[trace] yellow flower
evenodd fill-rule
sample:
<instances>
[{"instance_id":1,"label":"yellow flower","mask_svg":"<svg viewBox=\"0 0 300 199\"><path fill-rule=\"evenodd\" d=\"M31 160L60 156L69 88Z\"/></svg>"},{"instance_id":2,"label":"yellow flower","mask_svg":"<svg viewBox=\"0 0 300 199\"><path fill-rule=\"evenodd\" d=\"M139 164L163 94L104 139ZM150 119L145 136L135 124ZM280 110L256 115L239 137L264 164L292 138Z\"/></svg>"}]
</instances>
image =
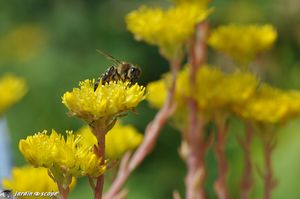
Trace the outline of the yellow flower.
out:
<instances>
[{"instance_id":1,"label":"yellow flower","mask_svg":"<svg viewBox=\"0 0 300 199\"><path fill-rule=\"evenodd\" d=\"M121 158L124 153L130 150L132 150L136 148L141 143L143 139L143 135L138 132L133 126L129 125L121 125L120 123L116 123L116 124L106 135L106 145L105 149L107 158L111 160ZM97 139L95 135L93 134L88 126L86 126L82 128L77 132L83 137L82 143L87 143L89 145L97 145Z\"/></svg>"},{"instance_id":2,"label":"yellow flower","mask_svg":"<svg viewBox=\"0 0 300 199\"><path fill-rule=\"evenodd\" d=\"M13 190L14 194L16 192L58 192L58 188L56 183L49 177L48 172L46 168L36 168L29 166L25 166L21 167L14 167L12 170L12 178L10 179L4 179L2 182L4 188L7 189ZM75 186L76 182L75 178L73 178L72 182L70 187L72 188ZM35 196L29 197L25 197L19 196L20 199L31 198L33 199L37 197L33 197Z\"/></svg>"},{"instance_id":3,"label":"yellow flower","mask_svg":"<svg viewBox=\"0 0 300 199\"><path fill-rule=\"evenodd\" d=\"M243 66L253 60L257 54L266 50L270 48L276 39L278 34L272 25L235 25L231 24L233 25L228 25L219 27L212 32L208 40L208 44L215 49L224 53L228 55L233 59L239 64Z\"/></svg>"},{"instance_id":4,"label":"yellow flower","mask_svg":"<svg viewBox=\"0 0 300 199\"><path fill-rule=\"evenodd\" d=\"M94 146L82 145L78 144L82 138L78 135L75 135L71 132L67 132L67 136L66 141L63 136L52 130L51 135L47 135L47 131L39 132L33 136L29 136L25 139L22 139L19 143L19 148L21 152L27 161L36 167L45 167L50 169L55 178L57 173L59 177L64 176L72 176L79 177L87 175L94 177L99 176L104 173L105 169L105 165L100 165L101 161L101 157L97 157L93 152Z\"/></svg>"},{"instance_id":5,"label":"yellow flower","mask_svg":"<svg viewBox=\"0 0 300 199\"><path fill-rule=\"evenodd\" d=\"M49 177L47 169L43 168L34 168L30 166L25 166L23 167L16 167L12 169L12 179L4 179L2 182L4 188L13 190L13 192L31 191L32 192L49 192L51 191L56 192L58 191L57 184ZM30 197L33 198L35 197Z\"/></svg>"},{"instance_id":6,"label":"yellow flower","mask_svg":"<svg viewBox=\"0 0 300 199\"><path fill-rule=\"evenodd\" d=\"M241 103L249 98L255 92L258 82L252 74L248 73L242 73L238 72L231 74L226 74L219 70L219 69L207 66L202 66L196 73L196 78L195 87L191 88L189 81L189 70L185 76L185 80L182 84L177 86L184 88L186 91L182 93L190 97L194 98L197 102L199 108L206 111L229 111L231 104Z\"/></svg>"},{"instance_id":7,"label":"yellow flower","mask_svg":"<svg viewBox=\"0 0 300 199\"><path fill-rule=\"evenodd\" d=\"M1 89L0 96L0 115L8 108L23 97L27 91L27 87L24 79L22 78L17 77L11 74L5 74L0 80L0 91Z\"/></svg>"},{"instance_id":8,"label":"yellow flower","mask_svg":"<svg viewBox=\"0 0 300 199\"><path fill-rule=\"evenodd\" d=\"M155 81L148 84L147 87L147 94L148 92L147 98L146 98L150 105L155 108L158 109L162 107L166 99L167 95L167 88L166 81L165 79L161 79L156 81Z\"/></svg>"},{"instance_id":9,"label":"yellow flower","mask_svg":"<svg viewBox=\"0 0 300 199\"><path fill-rule=\"evenodd\" d=\"M150 82L147 86L147 98L146 98L150 105L151 106L157 109L159 109L163 106L166 99L168 95L168 91L171 86L171 78L172 78L170 73L167 73L162 76L162 78L156 81ZM185 108L186 104L185 103L186 99L185 99L187 95L186 92L187 87L182 87L182 85L186 86L189 80L187 76L188 75L188 71L186 67L181 71L180 71L177 77L177 82L175 87L175 91L173 99L176 103L177 110L178 109Z\"/></svg>"},{"instance_id":10,"label":"yellow flower","mask_svg":"<svg viewBox=\"0 0 300 199\"><path fill-rule=\"evenodd\" d=\"M220 107L233 106L231 105L243 103L252 96L253 96L256 91L257 85L258 85L258 81L253 74L249 73L244 73L236 72L232 74L227 74L223 77L222 81L218 83L218 84L216 92L217 94L214 99L213 103Z\"/></svg>"},{"instance_id":11,"label":"yellow flower","mask_svg":"<svg viewBox=\"0 0 300 199\"><path fill-rule=\"evenodd\" d=\"M26 61L32 58L38 54L39 53L42 46L45 41L45 35L43 31L40 27L33 25L22 25L11 31L7 33L4 37L0 38L0 55L1 59L15 60L16 59L22 61Z\"/></svg>"},{"instance_id":12,"label":"yellow flower","mask_svg":"<svg viewBox=\"0 0 300 199\"><path fill-rule=\"evenodd\" d=\"M116 82L111 82L107 84L99 86L95 92L94 89L94 81L89 80L85 80L79 84L81 88L74 88L72 92L67 92L63 95L62 99L62 103L65 104L70 111L71 115L74 115L83 119L90 123L106 117L112 117L117 116L121 113L134 109L138 104L138 103L144 99L145 89L144 87L137 84L131 86L129 82L124 82L120 81Z\"/></svg>"},{"instance_id":13,"label":"yellow flower","mask_svg":"<svg viewBox=\"0 0 300 199\"><path fill-rule=\"evenodd\" d=\"M272 87L267 85L262 85L256 94L245 103L234 107L235 112L242 117L248 120L251 120L263 123L273 123L273 124L285 122L290 118L297 116L300 112L300 91L283 91Z\"/></svg>"},{"instance_id":14,"label":"yellow flower","mask_svg":"<svg viewBox=\"0 0 300 199\"><path fill-rule=\"evenodd\" d=\"M181 49L184 44L192 35L194 33L196 24L206 19L210 12L210 10L206 10L202 8L202 7L195 3L186 3L182 4L179 4L166 10L162 10L161 8L151 8L144 6L141 7L137 10L133 11L126 16L127 29L132 32L137 40L143 40L148 43L159 47L161 52L166 58L170 59L177 55L177 54Z\"/></svg>"},{"instance_id":15,"label":"yellow flower","mask_svg":"<svg viewBox=\"0 0 300 199\"><path fill-rule=\"evenodd\" d=\"M230 106L238 103L242 103L254 94L258 83L258 81L251 73L242 73L238 72L231 74L226 74L216 68L203 65L196 73L196 79L194 87L191 87L189 66L187 65L178 75L174 99L179 109L183 109L186 105L188 97L196 100L199 108L204 111L217 111L222 109L229 110ZM148 95L147 99L150 103L152 105L157 108L161 108L165 99L166 91L167 93L168 81L166 80L167 74L164 79L148 84Z\"/></svg>"}]
</instances>

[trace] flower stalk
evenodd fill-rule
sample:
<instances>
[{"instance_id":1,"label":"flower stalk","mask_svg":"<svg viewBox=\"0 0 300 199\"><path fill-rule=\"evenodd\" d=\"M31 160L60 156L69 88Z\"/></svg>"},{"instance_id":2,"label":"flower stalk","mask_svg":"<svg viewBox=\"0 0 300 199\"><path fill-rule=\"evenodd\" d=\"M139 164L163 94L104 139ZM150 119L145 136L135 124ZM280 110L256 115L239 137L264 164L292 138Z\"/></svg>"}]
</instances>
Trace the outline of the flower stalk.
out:
<instances>
[{"instance_id":1,"label":"flower stalk","mask_svg":"<svg viewBox=\"0 0 300 199\"><path fill-rule=\"evenodd\" d=\"M70 191L69 187L64 188L64 186L58 183L58 189L60 193L60 199L67 199L68 197L69 191Z\"/></svg>"},{"instance_id":2,"label":"flower stalk","mask_svg":"<svg viewBox=\"0 0 300 199\"><path fill-rule=\"evenodd\" d=\"M204 160L205 156L208 146L204 139L203 132L203 123L199 117L197 104L196 100L192 99L188 99L188 114L189 120L188 127L186 135L186 141L188 145L188 152L187 157L184 158L186 162L188 170L185 180L186 188L186 199L205 199L205 192L203 187L206 174L205 162ZM189 57L188 57L191 68L190 79L191 88L195 87L195 75L200 66L205 62L206 56L206 46L205 41L207 36L208 24L209 23L205 22L197 25L195 35L191 40L189 46Z\"/></svg>"},{"instance_id":3,"label":"flower stalk","mask_svg":"<svg viewBox=\"0 0 300 199\"><path fill-rule=\"evenodd\" d=\"M241 188L240 199L248 199L253 186L253 168L251 154L251 146L253 139L253 129L252 124L251 124L248 122L246 122L245 127L245 136L244 141L242 138L238 138L238 140L243 150L244 154L244 172L241 181Z\"/></svg>"},{"instance_id":4,"label":"flower stalk","mask_svg":"<svg viewBox=\"0 0 300 199\"><path fill-rule=\"evenodd\" d=\"M111 124L107 125L103 124L103 120L99 120L90 125L92 131L96 136L98 141L98 145L99 146L95 147L95 152L98 157L102 157L101 158L100 166L105 165L105 136L107 132L108 132L115 122L111 122ZM96 183L96 184L94 187L94 183L90 181L92 188L94 188L94 199L102 199L102 195L104 183L104 174L102 174L97 178ZM109 127L109 128L106 127L110 126Z\"/></svg>"},{"instance_id":5,"label":"flower stalk","mask_svg":"<svg viewBox=\"0 0 300 199\"><path fill-rule=\"evenodd\" d=\"M275 187L276 187L277 183L276 179L274 177L272 165L272 158L273 152L276 146L275 137L276 136L271 134L269 135L262 135L263 150L264 158L265 170L263 174L262 172L262 175L264 183L264 199L271 199L272 197L272 192Z\"/></svg>"},{"instance_id":6,"label":"flower stalk","mask_svg":"<svg viewBox=\"0 0 300 199\"><path fill-rule=\"evenodd\" d=\"M168 92L168 96L161 110L157 113L155 117L148 125L145 132L145 137L142 143L138 148L131 158L129 154L128 154L122 159L118 174L105 195L103 199L112 199L117 197L121 191L122 187L130 175L140 164L145 158L153 149L155 145L157 139L160 133L161 128L163 127L167 120L173 112L175 108L173 101L175 91L177 75L179 69L181 64L182 59L179 55L178 58L174 60L170 61L170 63L172 74L172 79L171 86Z\"/></svg>"},{"instance_id":7,"label":"flower stalk","mask_svg":"<svg viewBox=\"0 0 300 199\"><path fill-rule=\"evenodd\" d=\"M217 159L218 169L218 178L215 182L214 187L216 193L219 199L229 199L229 194L227 188L226 183L228 172L228 165L226 156L225 151L226 142L226 138L228 131L228 126L226 123L226 118L222 118L216 117L215 122L216 122L217 130L217 141L214 150Z\"/></svg>"}]
</instances>

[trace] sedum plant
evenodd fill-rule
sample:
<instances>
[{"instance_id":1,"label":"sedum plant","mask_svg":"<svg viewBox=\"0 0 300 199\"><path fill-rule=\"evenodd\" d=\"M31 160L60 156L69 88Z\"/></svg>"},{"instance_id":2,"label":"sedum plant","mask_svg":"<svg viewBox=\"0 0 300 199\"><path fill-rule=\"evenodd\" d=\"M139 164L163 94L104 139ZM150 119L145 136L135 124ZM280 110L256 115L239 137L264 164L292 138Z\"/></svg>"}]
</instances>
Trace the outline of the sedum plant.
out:
<instances>
[{"instance_id":1,"label":"sedum plant","mask_svg":"<svg viewBox=\"0 0 300 199\"><path fill-rule=\"evenodd\" d=\"M244 153L244 171L240 178L240 199L250 199L254 183L254 163L251 157L251 146L255 135L262 141L265 167L258 170L264 182L264 192L262 198L271 199L273 190L277 184L272 168L272 153L276 145L276 132L280 126L300 114L300 92L295 90L285 91L269 85L251 71L250 65L255 59L257 55L271 48L278 36L275 28L270 24L234 24L224 25L214 28L209 22L209 17L215 10L209 6L210 1L200 0L174 0L168 8L152 7L143 5L125 16L126 26L135 39L157 47L160 53L169 63L169 71L158 80L149 83L146 88L125 78L113 78L104 84L101 80L96 88L94 79L81 81L78 88L66 92L62 97L62 102L69 111L69 115L82 120L87 124L76 133L67 132L65 136L53 130L51 134L44 131L20 140L19 147L26 160L35 167L43 167L47 169L50 177L56 182L62 198L67 198L72 178L87 177L94 194L94 199L121 199L126 197L128 193L123 186L132 173L154 148L163 126L169 121L180 132L181 142L179 153L187 168L184 194L174 190L173 199L185 198L190 199L207 199L207 176L210 171L206 164L205 158L211 148L216 159L217 176L214 180L213 189L219 199L231 199L228 185L229 169L228 158L226 154L227 140L230 133L231 118L236 117L246 126L243 136L237 138ZM142 137L132 126L123 126L118 120L134 110L145 98L151 106L159 111L149 123ZM212 66L207 60L208 47L228 56L234 61L235 69L230 72L223 71L221 66ZM104 175L111 168L116 166L119 161L118 172L105 193L103 193ZM120 77L129 75L120 72Z\"/></svg>"}]
</instances>

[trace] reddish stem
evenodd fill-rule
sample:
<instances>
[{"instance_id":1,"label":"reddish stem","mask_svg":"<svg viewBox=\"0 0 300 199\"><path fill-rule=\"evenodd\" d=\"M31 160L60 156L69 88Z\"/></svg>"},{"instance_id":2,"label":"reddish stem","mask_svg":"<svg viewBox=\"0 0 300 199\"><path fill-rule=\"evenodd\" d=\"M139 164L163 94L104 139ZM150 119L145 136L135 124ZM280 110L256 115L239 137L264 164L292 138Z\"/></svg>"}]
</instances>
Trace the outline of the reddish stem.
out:
<instances>
[{"instance_id":1,"label":"reddish stem","mask_svg":"<svg viewBox=\"0 0 300 199\"><path fill-rule=\"evenodd\" d=\"M251 154L251 146L253 138L253 128L251 124L250 123L246 123L245 137L244 140L240 139L239 140L241 146L244 152L244 173L241 182L241 194L240 199L248 199L253 186L253 168Z\"/></svg>"},{"instance_id":2,"label":"reddish stem","mask_svg":"<svg viewBox=\"0 0 300 199\"><path fill-rule=\"evenodd\" d=\"M193 101L189 101L190 119L190 127L187 133L188 133L187 138L187 142L189 146L189 152L187 156L186 161L188 171L185 179L186 189L186 199L206 199L204 188L204 182L206 175L206 171L205 162L204 158L209 145L208 143L205 143L202 133L203 126L200 122L199 118L196 116L194 119L194 114L192 110L198 110L193 108L195 104Z\"/></svg>"},{"instance_id":3,"label":"reddish stem","mask_svg":"<svg viewBox=\"0 0 300 199\"><path fill-rule=\"evenodd\" d=\"M107 192L104 197L106 199L111 199L117 196L120 191L121 191L122 187L133 170L135 170L145 158L153 149L157 139L160 133L161 128L163 127L167 120L173 112L174 108L173 100L174 96L177 76L177 74L181 64L181 57L171 62L172 77L171 86L168 92L168 96L163 106L160 110L156 115L152 122L149 123L146 129L145 136L143 142L135 152L130 160L126 160L127 165L119 168L119 173Z\"/></svg>"},{"instance_id":4,"label":"reddish stem","mask_svg":"<svg viewBox=\"0 0 300 199\"><path fill-rule=\"evenodd\" d=\"M67 199L68 197L69 191L69 187L65 188L63 188L63 186L59 184L58 185L58 189L60 193L60 199Z\"/></svg>"},{"instance_id":5,"label":"reddish stem","mask_svg":"<svg viewBox=\"0 0 300 199\"><path fill-rule=\"evenodd\" d=\"M264 180L264 199L271 199L272 197L272 192L275 187L276 187L277 183L275 179L274 180L272 165L272 156L274 149L276 145L275 141L273 136L266 135L262 135L263 149L264 153L265 171L263 176Z\"/></svg>"},{"instance_id":6,"label":"reddish stem","mask_svg":"<svg viewBox=\"0 0 300 199\"><path fill-rule=\"evenodd\" d=\"M217 159L218 167L218 178L214 184L214 188L219 199L229 199L229 196L226 184L226 180L228 172L228 164L226 158L225 149L226 141L226 137L228 129L228 127L223 119L217 118L216 117L217 135L217 142L215 146L215 154Z\"/></svg>"},{"instance_id":7,"label":"reddish stem","mask_svg":"<svg viewBox=\"0 0 300 199\"><path fill-rule=\"evenodd\" d=\"M105 164L105 140L106 130L103 129L104 125L102 123L98 124L96 123L93 127L92 125L92 130L96 136L98 141L98 147L96 147L96 151L97 156L101 158L100 167ZM97 178L96 185L94 189L94 199L102 199L102 195L104 183L104 173Z\"/></svg>"},{"instance_id":8,"label":"reddish stem","mask_svg":"<svg viewBox=\"0 0 300 199\"><path fill-rule=\"evenodd\" d=\"M201 66L201 64L206 63L207 45L206 43L209 29L208 22L204 22L199 24L198 24L196 28L196 32L195 36L191 39L189 49L189 58L188 60L190 64L193 68L197 70L197 68ZM191 73L192 77L192 79L195 79L195 74ZM192 71L195 72L197 71Z\"/></svg>"},{"instance_id":9,"label":"reddish stem","mask_svg":"<svg viewBox=\"0 0 300 199\"><path fill-rule=\"evenodd\" d=\"M134 154L129 164L129 168L131 171L135 169L153 149L157 139L160 133L160 130L164 125L172 113L173 105L173 101L176 85L177 74L180 67L181 62L181 58L172 62L171 61L172 76L172 80L170 89L168 95L167 99L162 108L157 114L152 122L149 123L146 129L144 142L143 142Z\"/></svg>"},{"instance_id":10,"label":"reddish stem","mask_svg":"<svg viewBox=\"0 0 300 199\"><path fill-rule=\"evenodd\" d=\"M186 199L205 199L205 193L203 185L206 175L205 161L204 160L205 156L208 146L205 142L202 134L203 124L199 117L197 103L194 99L188 99L188 104L189 118L188 129L187 134L185 138L189 147L189 150L186 158L187 170L188 168L186 179L185 177L186 191ZM196 30L195 36L191 39L189 47L189 57L188 57L190 65L190 83L192 90L195 86L196 74L200 66L205 62L206 54L206 40L208 28L207 22L205 22L197 25Z\"/></svg>"}]
</instances>

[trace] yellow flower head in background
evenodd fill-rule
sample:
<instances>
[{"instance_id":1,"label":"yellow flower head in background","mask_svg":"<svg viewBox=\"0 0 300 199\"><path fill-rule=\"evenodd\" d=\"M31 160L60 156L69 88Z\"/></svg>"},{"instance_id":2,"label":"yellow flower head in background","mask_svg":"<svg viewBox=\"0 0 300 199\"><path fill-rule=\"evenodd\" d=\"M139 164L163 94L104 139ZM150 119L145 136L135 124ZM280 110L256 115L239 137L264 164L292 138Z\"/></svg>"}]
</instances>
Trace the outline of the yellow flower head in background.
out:
<instances>
[{"instance_id":1,"label":"yellow flower head in background","mask_svg":"<svg viewBox=\"0 0 300 199\"><path fill-rule=\"evenodd\" d=\"M56 183L52 180L48 174L48 170L45 168L35 168L31 166L25 166L21 167L14 167L12 170L12 175L11 179L6 179L2 180L2 184L5 189L8 189L13 190L14 193L17 192L58 192L58 188ZM24 197L20 196L17 198L23 199L27 198L32 199L36 198L36 196L33 196L29 197L29 196ZM72 188L76 185L76 181L74 177L70 186Z\"/></svg>"},{"instance_id":2,"label":"yellow flower head in background","mask_svg":"<svg viewBox=\"0 0 300 199\"><path fill-rule=\"evenodd\" d=\"M253 75L249 73L239 73L225 74L220 70L216 68L207 66L202 66L196 73L196 78L195 87L193 88L190 86L181 85L181 87L188 89L186 92L189 97L195 98L197 102L200 109L208 111L219 111L223 110L228 111L232 104L241 103L251 97L255 91L258 83L257 79ZM188 75L187 78L185 82L189 80Z\"/></svg>"},{"instance_id":3,"label":"yellow flower head in background","mask_svg":"<svg viewBox=\"0 0 300 199\"><path fill-rule=\"evenodd\" d=\"M234 72L236 73L229 74L225 74L222 79L222 81L218 83L216 90L216 95L213 100L214 106L218 107L231 108L232 105L239 104L243 103L255 94L257 87L259 82L253 74L244 72L246 73Z\"/></svg>"},{"instance_id":4,"label":"yellow flower head in background","mask_svg":"<svg viewBox=\"0 0 300 199\"><path fill-rule=\"evenodd\" d=\"M4 188L13 190L13 192L28 192L26 191L35 192L57 192L58 190L57 184L51 179L46 168L36 168L29 166L26 166L22 167L14 167L12 170L12 178L10 179L4 179L2 182ZM34 197L23 197L24 198L37 198L33 196ZM18 198L22 198L22 197L18 197Z\"/></svg>"},{"instance_id":5,"label":"yellow flower head in background","mask_svg":"<svg viewBox=\"0 0 300 199\"><path fill-rule=\"evenodd\" d=\"M6 74L0 78L0 115L4 113L9 107L18 101L24 96L27 91L27 88L26 83L24 79L13 75L11 74Z\"/></svg>"},{"instance_id":6,"label":"yellow flower head in background","mask_svg":"<svg viewBox=\"0 0 300 199\"><path fill-rule=\"evenodd\" d=\"M243 66L249 64L251 60L253 60L258 53L268 50L272 45L275 41L277 37L277 33L272 25L234 25L232 24L219 27L213 30L208 40L208 44L213 48L228 55L235 61Z\"/></svg>"},{"instance_id":7,"label":"yellow flower head in background","mask_svg":"<svg viewBox=\"0 0 300 199\"><path fill-rule=\"evenodd\" d=\"M149 103L153 108L160 109L163 105L167 97L167 89L166 81L163 77L162 79L152 82L150 82L147 86L147 98L146 98Z\"/></svg>"},{"instance_id":8,"label":"yellow flower head in background","mask_svg":"<svg viewBox=\"0 0 300 199\"><path fill-rule=\"evenodd\" d=\"M119 123L115 123L117 124L106 134L106 144L105 149L106 153L106 157L111 160L121 158L126 152L134 149L139 146L143 139L143 135L138 132L133 126L129 125L123 125ZM83 139L83 141L89 145L97 145L97 139L95 135L93 134L88 126L85 126L78 131L78 134L82 135Z\"/></svg>"},{"instance_id":9,"label":"yellow flower head in background","mask_svg":"<svg viewBox=\"0 0 300 199\"><path fill-rule=\"evenodd\" d=\"M88 80L79 83L79 88L74 88L72 92L67 92L63 95L62 100L63 104L65 104L70 111L71 115L79 117L85 120L89 123L96 121L102 118L109 117L113 117L119 114L133 109L144 99L145 89L144 87L137 84L132 85L128 82L124 82L120 81L116 82L110 82L109 84L101 85L101 81L96 91L94 91L94 81Z\"/></svg>"},{"instance_id":10,"label":"yellow flower head in background","mask_svg":"<svg viewBox=\"0 0 300 199\"><path fill-rule=\"evenodd\" d=\"M0 55L1 59L3 59L26 61L32 58L38 54L39 53L42 46L46 39L45 34L42 28L38 26L34 25L23 25L16 28L9 32L1 38L0 39Z\"/></svg>"},{"instance_id":11,"label":"yellow flower head in background","mask_svg":"<svg viewBox=\"0 0 300 199\"><path fill-rule=\"evenodd\" d=\"M210 10L205 9L195 3L186 3L182 4L179 4L166 10L162 10L161 8L151 8L143 6L136 10L129 13L126 18L127 29L132 32L137 40L142 40L150 44L159 46L161 52L166 58L170 59L177 55L186 41L191 37L195 30L195 26L199 23L206 19L209 14L210 14Z\"/></svg>"},{"instance_id":12,"label":"yellow flower head in background","mask_svg":"<svg viewBox=\"0 0 300 199\"><path fill-rule=\"evenodd\" d=\"M203 111L220 111L221 109L228 111L233 104L238 104L242 103L249 98L255 93L259 81L250 73L242 73L238 72L231 74L226 74L214 67L204 65L197 71L195 76L196 78L195 84L192 88L190 81L190 76L191 76L188 65L179 72L176 86L174 99L177 105L177 109L183 110L186 105L189 98L196 99L199 108ZM167 84L166 75L165 78L148 84L148 94L147 99L152 106L156 108L161 108L165 100L168 86Z\"/></svg>"},{"instance_id":13,"label":"yellow flower head in background","mask_svg":"<svg viewBox=\"0 0 300 199\"><path fill-rule=\"evenodd\" d=\"M153 108L160 109L164 104L168 95L168 91L171 86L171 73L167 73L162 76L162 78L156 81L150 82L147 86L147 98L146 98L149 103ZM183 70L178 73L176 86L175 87L174 100L176 104L177 109L180 109L185 108L186 104L185 105L186 101L185 97L181 97L183 96L182 92L185 92L187 88L181 88L182 84L188 83L184 81L189 81L187 75L187 70L185 67Z\"/></svg>"},{"instance_id":14,"label":"yellow flower head in background","mask_svg":"<svg viewBox=\"0 0 300 199\"><path fill-rule=\"evenodd\" d=\"M57 133L53 129L51 134L47 136L47 131L40 132L32 136L28 136L26 139L22 139L19 143L19 148L21 152L27 161L36 167L44 167L50 169L53 175L57 174L62 175L79 177L87 175L94 177L100 176L106 169L105 165L100 165L101 161L101 157L97 157L93 152L94 146L92 145L80 145L78 144L82 138L78 135L75 135L71 132L67 132L67 136L66 140L62 135Z\"/></svg>"},{"instance_id":15,"label":"yellow flower head in background","mask_svg":"<svg viewBox=\"0 0 300 199\"><path fill-rule=\"evenodd\" d=\"M283 91L272 87L267 85L262 85L256 94L245 103L234 107L234 109L237 114L245 119L263 123L271 123L273 124L282 123L293 117L299 115L300 111L300 91Z\"/></svg>"}]
</instances>

